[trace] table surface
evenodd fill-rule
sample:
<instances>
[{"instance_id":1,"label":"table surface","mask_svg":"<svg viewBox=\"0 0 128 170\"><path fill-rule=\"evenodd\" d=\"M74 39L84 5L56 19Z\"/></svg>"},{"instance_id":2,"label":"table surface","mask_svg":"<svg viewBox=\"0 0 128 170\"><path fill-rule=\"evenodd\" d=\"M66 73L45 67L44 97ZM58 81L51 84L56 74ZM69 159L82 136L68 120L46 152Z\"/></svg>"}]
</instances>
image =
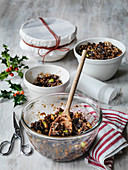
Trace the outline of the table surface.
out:
<instances>
[{"instance_id":1,"label":"table surface","mask_svg":"<svg viewBox=\"0 0 128 170\"><path fill-rule=\"evenodd\" d=\"M81 40L85 38L94 37L110 37L121 41L128 47L128 40L127 42L128 35L128 0L118 0L114 1L108 0L53 0L50 1L46 0L26 0L28 1L20 0L0 0L0 50L3 50L2 45L5 44L9 46L12 56L16 54L20 56L25 54L20 48L19 45L20 38L19 33L19 29L22 23L32 18L35 18L40 16L45 17L56 17L65 19L70 21L77 26L78 30L77 35L77 41ZM84 169L93 170L94 168L87 166L82 158L75 161L70 162L66 163L61 163L55 162L49 159L42 156L35 151L32 155L27 157L22 155L20 152L20 142L16 141L14 147L13 152L8 156L4 157L0 156L0 170L24 170L33 170L37 169L40 170L44 169L51 170L80 170ZM126 53L125 57L124 57L119 69L115 76L110 80L106 82L112 86L118 91L118 95L116 99L112 101L109 105L101 104L102 108L115 109L128 113L128 58ZM9 140L14 130L12 122L12 114L15 109L18 118L19 119L23 106L19 106L14 109L12 100L1 100L0 105L0 142L6 139ZM78 64L76 59L74 56L72 50L61 60L51 64L59 65L69 70L70 73L76 69ZM115 158L113 170L126 170L128 166L128 148L125 148L122 154L114 156ZM42 65L42 63L37 61L28 61L27 64L31 67L37 65ZM0 84L0 89L6 88L7 84L4 80ZM31 99L27 90L22 81L23 86L25 93L28 97L28 101ZM128 127L126 127L124 133L124 137L128 140ZM25 143L30 143L25 133ZM4 65L0 64L0 71L4 70ZM17 77L14 81L21 81Z\"/></svg>"}]
</instances>

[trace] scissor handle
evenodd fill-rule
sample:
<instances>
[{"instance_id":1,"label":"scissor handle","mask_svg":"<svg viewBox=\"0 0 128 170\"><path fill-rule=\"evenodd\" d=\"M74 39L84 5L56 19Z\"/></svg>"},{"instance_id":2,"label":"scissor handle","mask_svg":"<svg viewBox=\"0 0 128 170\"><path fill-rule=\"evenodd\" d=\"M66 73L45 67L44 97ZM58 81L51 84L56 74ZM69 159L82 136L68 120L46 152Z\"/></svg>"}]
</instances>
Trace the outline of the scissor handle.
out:
<instances>
[{"instance_id":1,"label":"scissor handle","mask_svg":"<svg viewBox=\"0 0 128 170\"><path fill-rule=\"evenodd\" d=\"M3 141L0 145L0 155L6 156L10 154L13 148L15 139L17 138L15 134L14 133L11 139L11 141ZM3 148L7 145L9 145L7 152L3 152Z\"/></svg>"},{"instance_id":2,"label":"scissor handle","mask_svg":"<svg viewBox=\"0 0 128 170\"><path fill-rule=\"evenodd\" d=\"M27 156L31 155L33 151L32 147L28 144L25 144L25 145L21 143L21 152L26 156Z\"/></svg>"},{"instance_id":3,"label":"scissor handle","mask_svg":"<svg viewBox=\"0 0 128 170\"><path fill-rule=\"evenodd\" d=\"M28 144L24 144L24 140L23 135L21 132L20 130L20 138L21 142L20 140L21 144L20 146L22 147L20 148L22 153L26 156L27 156L31 155L33 151L32 147Z\"/></svg>"}]
</instances>

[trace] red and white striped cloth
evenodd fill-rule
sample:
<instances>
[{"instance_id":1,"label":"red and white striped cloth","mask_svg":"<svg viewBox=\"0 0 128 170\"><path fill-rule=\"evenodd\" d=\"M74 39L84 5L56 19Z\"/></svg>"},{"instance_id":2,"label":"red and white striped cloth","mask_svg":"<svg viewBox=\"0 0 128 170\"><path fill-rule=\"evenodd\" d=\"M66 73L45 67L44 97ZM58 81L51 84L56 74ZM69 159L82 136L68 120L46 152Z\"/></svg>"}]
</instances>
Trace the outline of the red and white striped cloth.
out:
<instances>
[{"instance_id":1,"label":"red and white striped cloth","mask_svg":"<svg viewBox=\"0 0 128 170\"><path fill-rule=\"evenodd\" d=\"M125 126L128 121L128 114L118 111L112 110L102 109L103 115L103 120L99 128L99 131L95 141L93 145L89 151L89 155L85 158L85 162L89 165L94 167L95 168L103 170L112 170L112 166L114 161L114 155L121 151L121 150L127 146L128 146L127 142L123 136L121 134Z\"/></svg>"}]
</instances>

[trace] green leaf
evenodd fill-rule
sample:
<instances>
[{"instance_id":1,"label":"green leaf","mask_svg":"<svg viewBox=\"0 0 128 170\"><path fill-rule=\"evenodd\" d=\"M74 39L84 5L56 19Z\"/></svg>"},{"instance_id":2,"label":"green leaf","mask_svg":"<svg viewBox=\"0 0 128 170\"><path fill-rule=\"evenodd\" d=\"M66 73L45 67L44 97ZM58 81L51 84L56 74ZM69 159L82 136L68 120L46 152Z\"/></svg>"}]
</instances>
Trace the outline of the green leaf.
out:
<instances>
[{"instance_id":1,"label":"green leaf","mask_svg":"<svg viewBox=\"0 0 128 170\"><path fill-rule=\"evenodd\" d=\"M21 68L26 65L22 63L17 67Z\"/></svg>"},{"instance_id":2,"label":"green leaf","mask_svg":"<svg viewBox=\"0 0 128 170\"><path fill-rule=\"evenodd\" d=\"M23 72L22 74L23 69L27 69L30 68L23 63L22 62L23 60L27 60L29 59L25 56L20 57L16 55L15 57L11 57L9 53L8 54L9 50L8 50L6 45L3 45L4 49L5 50L1 53L2 57L0 57L1 63L5 64L7 67L8 69L10 66L14 69L12 69L13 72L17 72L20 77L23 78ZM9 74L9 73L2 72L1 75L1 76L0 80L4 80ZM17 71L15 69L15 68L20 69Z\"/></svg>"},{"instance_id":3,"label":"green leaf","mask_svg":"<svg viewBox=\"0 0 128 170\"><path fill-rule=\"evenodd\" d=\"M29 66L25 66L22 68L26 69L29 69Z\"/></svg>"},{"instance_id":4,"label":"green leaf","mask_svg":"<svg viewBox=\"0 0 128 170\"><path fill-rule=\"evenodd\" d=\"M8 77L9 73L5 71L4 71L0 73L0 80L3 80Z\"/></svg>"},{"instance_id":5,"label":"green leaf","mask_svg":"<svg viewBox=\"0 0 128 170\"><path fill-rule=\"evenodd\" d=\"M12 81L8 80L7 81L9 84L11 89L13 89L15 91L19 91L23 90L20 84L14 84L10 82Z\"/></svg>"},{"instance_id":6,"label":"green leaf","mask_svg":"<svg viewBox=\"0 0 128 170\"><path fill-rule=\"evenodd\" d=\"M19 63L20 65L19 58L17 55L13 58L12 56L10 59L10 63L12 67L17 67L18 65Z\"/></svg>"},{"instance_id":7,"label":"green leaf","mask_svg":"<svg viewBox=\"0 0 128 170\"><path fill-rule=\"evenodd\" d=\"M8 52L9 50L7 48L7 47L8 46L3 44L3 46Z\"/></svg>"},{"instance_id":8,"label":"green leaf","mask_svg":"<svg viewBox=\"0 0 128 170\"><path fill-rule=\"evenodd\" d=\"M7 64L6 61L7 63L6 59L4 59L0 58L0 60L3 60L0 62L6 65Z\"/></svg>"},{"instance_id":9,"label":"green leaf","mask_svg":"<svg viewBox=\"0 0 128 170\"><path fill-rule=\"evenodd\" d=\"M1 59L3 64L4 63L8 68L10 66L9 59L10 59L10 55L6 52L8 51L5 51L1 53L2 57Z\"/></svg>"},{"instance_id":10,"label":"green leaf","mask_svg":"<svg viewBox=\"0 0 128 170\"><path fill-rule=\"evenodd\" d=\"M9 83L11 90L10 91L2 90L0 92L0 98L5 98L9 99L13 98L14 100L13 99L14 105L15 108L17 105L20 105L27 101L27 97L23 94L16 94L15 91L22 91L23 90L20 84L14 84L10 82L12 81L8 80L6 81Z\"/></svg>"},{"instance_id":11,"label":"green leaf","mask_svg":"<svg viewBox=\"0 0 128 170\"><path fill-rule=\"evenodd\" d=\"M3 97L1 98L6 98L10 99L12 96L12 91L1 90L0 98Z\"/></svg>"},{"instance_id":12,"label":"green leaf","mask_svg":"<svg viewBox=\"0 0 128 170\"><path fill-rule=\"evenodd\" d=\"M12 60L17 61L19 61L19 58L16 54L16 56L12 58Z\"/></svg>"},{"instance_id":13,"label":"green leaf","mask_svg":"<svg viewBox=\"0 0 128 170\"><path fill-rule=\"evenodd\" d=\"M13 102L14 100L14 107L17 107L15 106L20 105L26 102L27 100L26 96L24 95L17 95L15 96Z\"/></svg>"},{"instance_id":14,"label":"green leaf","mask_svg":"<svg viewBox=\"0 0 128 170\"><path fill-rule=\"evenodd\" d=\"M1 61L2 59L2 63L4 63L8 68L10 66L10 62L9 61L11 57L9 53L8 55L8 51L10 50L8 50L6 45L4 45L2 46L6 49L1 53L2 56ZM6 58L6 63L5 61ZM3 62L3 60L4 60L4 61Z\"/></svg>"},{"instance_id":15,"label":"green leaf","mask_svg":"<svg viewBox=\"0 0 128 170\"><path fill-rule=\"evenodd\" d=\"M18 77L19 75L22 79L23 77L23 73L20 71L18 71Z\"/></svg>"},{"instance_id":16,"label":"green leaf","mask_svg":"<svg viewBox=\"0 0 128 170\"><path fill-rule=\"evenodd\" d=\"M18 67L24 69L29 69L29 66L24 65L26 64L21 63Z\"/></svg>"},{"instance_id":17,"label":"green leaf","mask_svg":"<svg viewBox=\"0 0 128 170\"><path fill-rule=\"evenodd\" d=\"M29 59L25 56L21 56L23 57L20 59L20 61L27 60Z\"/></svg>"}]
</instances>

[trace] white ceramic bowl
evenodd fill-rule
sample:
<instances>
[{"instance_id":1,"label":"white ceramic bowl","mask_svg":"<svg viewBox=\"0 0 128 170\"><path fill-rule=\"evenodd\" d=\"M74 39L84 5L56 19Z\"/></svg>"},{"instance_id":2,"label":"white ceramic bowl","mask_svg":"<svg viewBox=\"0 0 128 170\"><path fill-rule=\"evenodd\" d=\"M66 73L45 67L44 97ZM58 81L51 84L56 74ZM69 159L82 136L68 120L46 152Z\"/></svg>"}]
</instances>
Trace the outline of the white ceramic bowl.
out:
<instances>
[{"instance_id":1,"label":"white ceramic bowl","mask_svg":"<svg viewBox=\"0 0 128 170\"><path fill-rule=\"evenodd\" d=\"M53 50L49 52L49 50L41 47L55 47L57 42L56 43L56 39L46 27L39 18L31 19L22 24L19 32L21 37L20 43L20 47L29 58L30 59L36 59L40 61L42 61L44 55L47 54L44 58L44 61L51 62L59 60L63 58L67 53L70 50L74 47L76 38L77 28L76 26L69 22L69 21L58 18L52 18L48 17L50 18L43 18L43 19L48 25L53 32L60 37L61 37L61 40L59 44L60 49ZM37 48L40 47L42 48Z\"/></svg>"},{"instance_id":2,"label":"white ceramic bowl","mask_svg":"<svg viewBox=\"0 0 128 170\"><path fill-rule=\"evenodd\" d=\"M88 38L90 39L86 39L79 42L74 46L74 53L79 63L80 61L81 57L77 52L81 44L87 44L87 42L94 43L104 42L105 41L110 42L121 50L122 50L122 54L121 55L117 57L112 59L102 60L86 59L85 62L83 69L83 71L84 73L89 75L102 81L108 80L108 79L112 78L117 71L120 65L122 58L123 58L126 51L124 44L119 41L109 38Z\"/></svg>"},{"instance_id":3,"label":"white ceramic bowl","mask_svg":"<svg viewBox=\"0 0 128 170\"><path fill-rule=\"evenodd\" d=\"M50 62L57 61L63 58L68 52L70 50L72 49L73 49L73 48L76 43L76 38L72 43L64 47L68 49L70 49L68 50L54 50L49 53L44 57L44 61L46 62ZM31 60L34 60L43 61L43 57L39 56L38 51L40 49L32 47L26 45L23 41L22 39L20 42L20 46L23 51L27 57ZM40 52L41 55L43 55L47 52L49 51L47 50L45 50L41 49Z\"/></svg>"},{"instance_id":4,"label":"white ceramic bowl","mask_svg":"<svg viewBox=\"0 0 128 170\"><path fill-rule=\"evenodd\" d=\"M42 65L44 66L39 66L31 68L26 71L24 75L24 83L27 87L29 90L31 94L31 96L37 97L43 94L47 94L54 93L64 92L69 83L70 77L69 72L65 69L59 66L51 65ZM37 86L33 84L35 80L36 79L38 74L42 73L42 71L45 75L45 73L54 74L58 75L63 84L59 85L60 86L48 87L43 87Z\"/></svg>"}]
</instances>

